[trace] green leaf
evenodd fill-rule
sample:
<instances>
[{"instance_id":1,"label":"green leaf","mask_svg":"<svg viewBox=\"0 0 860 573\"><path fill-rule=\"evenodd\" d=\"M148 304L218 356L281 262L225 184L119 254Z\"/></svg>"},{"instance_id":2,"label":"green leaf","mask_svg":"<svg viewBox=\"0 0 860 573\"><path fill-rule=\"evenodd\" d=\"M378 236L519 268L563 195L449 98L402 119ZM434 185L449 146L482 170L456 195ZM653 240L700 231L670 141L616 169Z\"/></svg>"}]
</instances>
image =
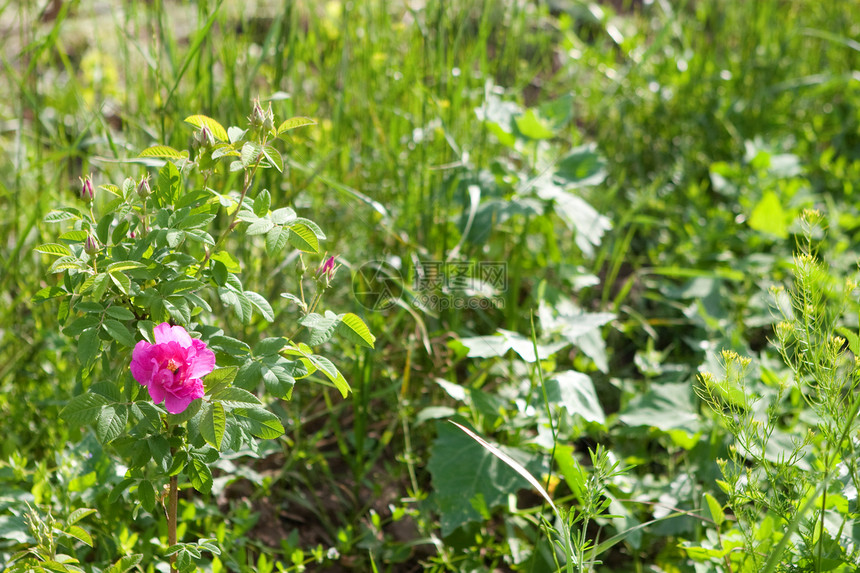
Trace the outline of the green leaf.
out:
<instances>
[{"instance_id":1,"label":"green leaf","mask_svg":"<svg viewBox=\"0 0 860 573\"><path fill-rule=\"evenodd\" d=\"M107 272L119 272L129 270L144 268L147 266L141 262L135 261L118 261L107 266Z\"/></svg>"},{"instance_id":2,"label":"green leaf","mask_svg":"<svg viewBox=\"0 0 860 573\"><path fill-rule=\"evenodd\" d=\"M97 513L95 509L84 508L80 508L75 510L71 513L66 521L66 525L72 525L76 523L82 519L92 514Z\"/></svg>"},{"instance_id":3,"label":"green leaf","mask_svg":"<svg viewBox=\"0 0 860 573\"><path fill-rule=\"evenodd\" d=\"M103 326L106 332L115 340L127 347L132 348L136 345L136 340L128 328L118 321L114 319L104 319Z\"/></svg>"},{"instance_id":4,"label":"green leaf","mask_svg":"<svg viewBox=\"0 0 860 573\"><path fill-rule=\"evenodd\" d=\"M275 439L284 434L284 429L277 416L261 408L238 408L231 411L238 422L242 425L254 436L264 439Z\"/></svg>"},{"instance_id":5,"label":"green leaf","mask_svg":"<svg viewBox=\"0 0 860 573\"><path fill-rule=\"evenodd\" d=\"M568 411L571 415L578 415L587 421L605 424L605 415L590 377L579 372L571 371L564 371L556 374L550 379L545 382L546 389L549 402L558 404Z\"/></svg>"},{"instance_id":6,"label":"green leaf","mask_svg":"<svg viewBox=\"0 0 860 573\"><path fill-rule=\"evenodd\" d=\"M279 226L275 226L269 230L266 237L266 252L269 257L275 257L281 252L286 245L289 239L290 233L289 229Z\"/></svg>"},{"instance_id":7,"label":"green leaf","mask_svg":"<svg viewBox=\"0 0 860 573\"><path fill-rule=\"evenodd\" d=\"M93 546L93 542L92 538L89 533L80 527L76 525L72 525L67 527L64 531L64 533L82 542L91 547Z\"/></svg>"},{"instance_id":8,"label":"green leaf","mask_svg":"<svg viewBox=\"0 0 860 573\"><path fill-rule=\"evenodd\" d=\"M713 495L706 493L704 495L706 501L712 518L718 528L720 527L725 520L725 516L722 507Z\"/></svg>"},{"instance_id":9,"label":"green leaf","mask_svg":"<svg viewBox=\"0 0 860 573\"><path fill-rule=\"evenodd\" d=\"M126 308L118 306L113 306L106 308L104 313L116 319L122 321L127 321L135 319L135 314Z\"/></svg>"},{"instance_id":10,"label":"green leaf","mask_svg":"<svg viewBox=\"0 0 860 573\"><path fill-rule=\"evenodd\" d=\"M220 451L224 434L226 422L226 416L224 408L222 404L218 402L212 402L206 410L200 423L200 433L206 442Z\"/></svg>"},{"instance_id":11,"label":"green leaf","mask_svg":"<svg viewBox=\"0 0 860 573\"><path fill-rule=\"evenodd\" d=\"M246 408L250 405L257 406L261 404L260 400L251 393L240 388L233 387L229 387L212 396L212 400L220 402L224 407L229 409L236 408Z\"/></svg>"},{"instance_id":12,"label":"green leaf","mask_svg":"<svg viewBox=\"0 0 860 573\"><path fill-rule=\"evenodd\" d=\"M273 310L269 302L261 295L253 291L245 290L244 295L257 310L258 310L265 320L272 323L275 319Z\"/></svg>"},{"instance_id":13,"label":"green leaf","mask_svg":"<svg viewBox=\"0 0 860 573\"><path fill-rule=\"evenodd\" d=\"M555 134L553 130L549 128L546 124L532 109L528 109L524 114L515 117L514 121L519 132L527 138L535 140L552 138Z\"/></svg>"},{"instance_id":14,"label":"green leaf","mask_svg":"<svg viewBox=\"0 0 860 573\"><path fill-rule=\"evenodd\" d=\"M184 121L198 128L201 128L205 125L210 131L215 138L222 142L228 142L228 134L224 127L217 121L204 115L198 115L200 114L187 117Z\"/></svg>"},{"instance_id":15,"label":"green leaf","mask_svg":"<svg viewBox=\"0 0 860 573\"><path fill-rule=\"evenodd\" d=\"M334 313L328 311L325 316L316 313L312 313L302 318L297 322L307 329L306 334L302 336L302 341L311 346L317 346L328 341L336 330L339 319Z\"/></svg>"},{"instance_id":16,"label":"green leaf","mask_svg":"<svg viewBox=\"0 0 860 573\"><path fill-rule=\"evenodd\" d=\"M774 191L767 191L755 207L752 212L748 220L749 226L755 230L781 239L788 238L788 227L789 219L783 207L779 197Z\"/></svg>"},{"instance_id":17,"label":"green leaf","mask_svg":"<svg viewBox=\"0 0 860 573\"><path fill-rule=\"evenodd\" d=\"M143 558L143 554L132 554L134 555L124 556L117 561L104 573L127 573L142 562Z\"/></svg>"},{"instance_id":18,"label":"green leaf","mask_svg":"<svg viewBox=\"0 0 860 573\"><path fill-rule=\"evenodd\" d=\"M179 151L172 147L164 145L155 145L141 151L138 157L152 157L175 158L179 159L187 157L187 151Z\"/></svg>"},{"instance_id":19,"label":"green leaf","mask_svg":"<svg viewBox=\"0 0 860 573\"><path fill-rule=\"evenodd\" d=\"M316 121L307 117L294 117L284 121L278 126L277 131L278 137L285 132L300 127L310 125L315 125Z\"/></svg>"},{"instance_id":20,"label":"green leaf","mask_svg":"<svg viewBox=\"0 0 860 573\"><path fill-rule=\"evenodd\" d=\"M244 168L247 168L258 160L262 151L262 147L258 144L253 142L245 142L241 150L241 163Z\"/></svg>"},{"instance_id":21,"label":"green leaf","mask_svg":"<svg viewBox=\"0 0 860 573\"><path fill-rule=\"evenodd\" d=\"M103 407L99 413L96 422L96 432L97 436L102 443L108 443L117 438L124 430L126 425L128 413L128 409L125 405L119 404L111 404Z\"/></svg>"},{"instance_id":22,"label":"green leaf","mask_svg":"<svg viewBox=\"0 0 860 573\"><path fill-rule=\"evenodd\" d=\"M283 159L279 151L270 145L265 145L262 150L263 154L275 169L282 173L284 169Z\"/></svg>"},{"instance_id":23,"label":"green leaf","mask_svg":"<svg viewBox=\"0 0 860 573\"><path fill-rule=\"evenodd\" d=\"M186 474L189 478L194 488L201 493L210 493L213 483L213 479L211 471L208 465L204 462L196 458L192 457L189 463L185 466Z\"/></svg>"},{"instance_id":24,"label":"green leaf","mask_svg":"<svg viewBox=\"0 0 860 573\"><path fill-rule=\"evenodd\" d=\"M119 271L107 273L113 282L117 287L123 294L129 294L131 290L131 283L130 279L126 275Z\"/></svg>"},{"instance_id":25,"label":"green leaf","mask_svg":"<svg viewBox=\"0 0 860 573\"><path fill-rule=\"evenodd\" d=\"M105 397L87 392L72 399L60 412L60 417L71 424L81 425L90 424L96 421L102 408L110 402Z\"/></svg>"},{"instance_id":26,"label":"green leaf","mask_svg":"<svg viewBox=\"0 0 860 573\"><path fill-rule=\"evenodd\" d=\"M72 242L85 242L89 235L88 231L82 230L71 230L61 234L58 238L60 240Z\"/></svg>"},{"instance_id":27,"label":"green leaf","mask_svg":"<svg viewBox=\"0 0 860 573\"><path fill-rule=\"evenodd\" d=\"M35 293L32 298L32 302L36 303L62 296L68 295L70 293L59 287L52 286L48 287L44 287Z\"/></svg>"},{"instance_id":28,"label":"green leaf","mask_svg":"<svg viewBox=\"0 0 860 573\"><path fill-rule=\"evenodd\" d=\"M91 328L84 331L80 336L78 340L78 357L81 364L85 369L89 369L90 365L94 362L101 349L101 342L98 336L98 328Z\"/></svg>"},{"instance_id":29,"label":"green leaf","mask_svg":"<svg viewBox=\"0 0 860 573\"><path fill-rule=\"evenodd\" d=\"M679 428L695 432L699 427L699 419L696 406L691 395L691 385L684 383L665 383L661 384L651 384L651 390L634 398L621 410L618 417L620 421L630 426L652 426L664 431Z\"/></svg>"},{"instance_id":30,"label":"green leaf","mask_svg":"<svg viewBox=\"0 0 860 573\"><path fill-rule=\"evenodd\" d=\"M292 208L288 207L285 207L274 210L271 214L272 221L278 225L284 225L291 222L297 218L296 212Z\"/></svg>"},{"instance_id":31,"label":"green leaf","mask_svg":"<svg viewBox=\"0 0 860 573\"><path fill-rule=\"evenodd\" d=\"M266 218L259 218L252 222L249 226L246 231L246 235L252 236L264 234L268 233L274 227L274 223L270 219Z\"/></svg>"},{"instance_id":32,"label":"green leaf","mask_svg":"<svg viewBox=\"0 0 860 573\"><path fill-rule=\"evenodd\" d=\"M66 210L52 210L44 217L43 221L47 223L55 223L75 219L79 220L83 218L79 212L70 212Z\"/></svg>"},{"instance_id":33,"label":"green leaf","mask_svg":"<svg viewBox=\"0 0 860 573\"><path fill-rule=\"evenodd\" d=\"M151 513L155 509L156 499L156 493L155 488L151 481L147 480L143 480L138 484L137 493L138 499L144 509Z\"/></svg>"},{"instance_id":34,"label":"green leaf","mask_svg":"<svg viewBox=\"0 0 860 573\"><path fill-rule=\"evenodd\" d=\"M241 267L238 260L232 256L228 251L220 251L211 256L211 260L221 262L230 273L237 273L241 272Z\"/></svg>"},{"instance_id":35,"label":"green leaf","mask_svg":"<svg viewBox=\"0 0 860 573\"><path fill-rule=\"evenodd\" d=\"M157 203L163 205L176 203L179 197L181 186L181 177L176 165L171 162L167 162L159 171L154 197Z\"/></svg>"},{"instance_id":36,"label":"green leaf","mask_svg":"<svg viewBox=\"0 0 860 573\"><path fill-rule=\"evenodd\" d=\"M332 362L328 359L322 356L314 355L310 357L314 365L324 373L340 392L345 399L351 389L347 381Z\"/></svg>"},{"instance_id":37,"label":"green leaf","mask_svg":"<svg viewBox=\"0 0 860 573\"><path fill-rule=\"evenodd\" d=\"M337 331L351 342L370 348L374 348L375 338L372 334L367 326L361 318L352 313L348 313L341 316L340 321L337 326Z\"/></svg>"},{"instance_id":38,"label":"green leaf","mask_svg":"<svg viewBox=\"0 0 860 573\"><path fill-rule=\"evenodd\" d=\"M71 256L72 254L71 250L66 246L61 244L55 243L47 243L34 248L34 250L40 253L52 255L67 256Z\"/></svg>"},{"instance_id":39,"label":"green leaf","mask_svg":"<svg viewBox=\"0 0 860 573\"><path fill-rule=\"evenodd\" d=\"M263 189L255 198L253 204L253 210L254 214L261 218L266 216L268 214L271 203L271 197L269 192L267 189Z\"/></svg>"},{"instance_id":40,"label":"green leaf","mask_svg":"<svg viewBox=\"0 0 860 573\"><path fill-rule=\"evenodd\" d=\"M297 223L289 227L290 232L289 241L294 247L303 252L312 253L319 253L319 241L315 233L306 225L302 223Z\"/></svg>"},{"instance_id":41,"label":"green leaf","mask_svg":"<svg viewBox=\"0 0 860 573\"><path fill-rule=\"evenodd\" d=\"M236 377L239 368L235 365L230 367L218 368L203 378L205 392L210 395L215 394L228 387Z\"/></svg>"},{"instance_id":42,"label":"green leaf","mask_svg":"<svg viewBox=\"0 0 860 573\"><path fill-rule=\"evenodd\" d=\"M253 349L253 353L255 356L278 355L280 351L285 345L287 341L284 337L271 337L262 340L255 345Z\"/></svg>"},{"instance_id":43,"label":"green leaf","mask_svg":"<svg viewBox=\"0 0 860 573\"><path fill-rule=\"evenodd\" d=\"M70 269L82 270L86 268L83 263L74 257L70 256L62 256L53 263L48 272L52 274L55 273Z\"/></svg>"},{"instance_id":44,"label":"green leaf","mask_svg":"<svg viewBox=\"0 0 860 573\"><path fill-rule=\"evenodd\" d=\"M500 459L462 431L447 423L436 422L437 437L432 446L427 468L431 474L436 505L440 513L440 522L443 536L447 536L459 527L468 523L483 520L480 514L469 501L480 497L489 509L506 506L509 495L529 486L529 482ZM512 448L498 448L516 461L532 475L543 475L547 469L540 457Z\"/></svg>"}]
</instances>

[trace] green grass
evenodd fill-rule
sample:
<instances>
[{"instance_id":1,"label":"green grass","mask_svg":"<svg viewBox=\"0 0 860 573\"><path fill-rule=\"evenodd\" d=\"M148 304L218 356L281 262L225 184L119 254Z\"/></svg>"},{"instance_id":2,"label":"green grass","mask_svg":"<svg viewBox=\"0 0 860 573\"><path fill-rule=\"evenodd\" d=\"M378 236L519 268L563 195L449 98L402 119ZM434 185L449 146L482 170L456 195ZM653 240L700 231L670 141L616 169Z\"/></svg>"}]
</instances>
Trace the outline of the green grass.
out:
<instances>
[{"instance_id":1,"label":"green grass","mask_svg":"<svg viewBox=\"0 0 860 573\"><path fill-rule=\"evenodd\" d=\"M403 2L268 2L247 10L235 2L125 3L120 14L81 0L43 22L30 3L0 3L0 26L4 30L0 103L0 241L0 413L7 421L0 465L0 499L34 500L62 514L81 506L99 506L104 516L92 523L102 545L80 553L98 565L119 552L113 521L129 516L131 506L111 509L103 495L48 475L64 466L70 479L90 480L76 443L88 434L50 421L80 386L76 358L50 304L31 305L31 295L54 280L34 246L53 240L56 229L41 220L52 207L76 202L80 177L92 172L98 184L141 176L147 167L127 159L156 142L186 148L193 132L183 118L199 112L228 125L245 125L253 97L271 98L278 117L310 116L319 123L298 131L285 149L289 170L262 172L254 186L271 190L273 206L289 205L321 224L330 236L323 247L344 263L329 304L338 312L359 312L377 337L376 352L336 347L355 393L346 400L315 385L297 386L293 400L278 406L288 434L260 458L233 461L255 479L236 480L221 498L193 496L183 500L190 535L214 535L223 514L230 526L219 534L226 570L249 570L261 557L287 565L296 550L336 547L341 556L322 566L353 571L470 570L552 571L548 539L533 515L551 516L541 500L515 484L517 513L503 504L479 510L480 517L445 536L430 457L441 454L434 419L455 416L545 473L553 460L544 439L551 420L540 408L538 371L512 351L502 357L473 357L455 340L494 334L499 327L528 336L531 311L572 301L583 311L616 313L616 318L540 364L546 376L572 369L589 374L607 419L600 424L553 403L559 445L569 446L587 469L589 448L603 443L630 471L604 484L619 518L596 518L586 533L598 542L660 514L654 503L699 512L704 491L719 494L714 456L726 456L727 431L696 403L691 387L699 368L714 369L714 352L727 347L760 359L765 379L786 376L774 357L766 288L790 280L795 214L814 205L826 214L830 228L822 250L840 277L855 272L859 218L855 186L860 167L857 75L860 31L845 2L718 1L581 3L514 0ZM411 289L417 261L446 260L454 251L460 261L505 261L509 272L504 309L435 312L413 307L371 312L357 304L348 274L370 260L400 261L404 285ZM588 143L605 159L605 180L573 190L613 224L589 255L580 248L561 208L536 196L540 176L553 172L572 148ZM687 516L641 529L602 555L604 571L694 570L680 542L704 540L708 524ZM274 300L295 285L293 257L271 261L254 242L236 241L229 246L244 265L245 286ZM629 415L646 410L654 393L672 383L686 383L695 425L675 428L633 424ZM506 136L475 112L494 97L537 112L553 132L545 139ZM276 323L244 325L224 314L223 327L246 341L291 332L293 315L280 306ZM557 502L581 506L572 470L559 462L545 479ZM137 553L165 524L144 512L122 526L138 535ZM474 230L462 239L471 211L469 185L481 191ZM752 218L771 192L784 212ZM539 326L540 344L564 338ZM107 480L110 468L105 455L94 475ZM460 398L437 380L456 384L468 392ZM793 173L778 168L786 157L799 167ZM593 358L603 340L606 368ZM16 542L0 537L0 554Z\"/></svg>"}]
</instances>

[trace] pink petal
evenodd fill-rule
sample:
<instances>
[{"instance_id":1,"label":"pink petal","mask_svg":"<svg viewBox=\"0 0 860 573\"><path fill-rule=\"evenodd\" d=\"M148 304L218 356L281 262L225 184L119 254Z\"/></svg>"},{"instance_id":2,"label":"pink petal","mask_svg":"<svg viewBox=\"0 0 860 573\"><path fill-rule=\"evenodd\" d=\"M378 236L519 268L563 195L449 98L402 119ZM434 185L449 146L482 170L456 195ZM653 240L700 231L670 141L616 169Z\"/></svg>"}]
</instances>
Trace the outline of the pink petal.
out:
<instances>
[{"instance_id":1,"label":"pink petal","mask_svg":"<svg viewBox=\"0 0 860 573\"><path fill-rule=\"evenodd\" d=\"M190 362L187 374L190 378L200 378L212 372L216 363L216 358L214 352L207 347L205 343L197 339L192 339L193 346L189 355Z\"/></svg>"},{"instance_id":2,"label":"pink petal","mask_svg":"<svg viewBox=\"0 0 860 573\"><path fill-rule=\"evenodd\" d=\"M159 381L154 381L147 386L147 388L150 396L155 404L160 404L165 398L165 393Z\"/></svg>"},{"instance_id":3,"label":"pink petal","mask_svg":"<svg viewBox=\"0 0 860 573\"><path fill-rule=\"evenodd\" d=\"M147 385L151 380L157 367L157 363L152 355L153 346L145 341L139 341L134 348L130 368L132 374L136 381L143 385Z\"/></svg>"},{"instance_id":4,"label":"pink petal","mask_svg":"<svg viewBox=\"0 0 860 573\"><path fill-rule=\"evenodd\" d=\"M188 348L192 346L191 338L183 327L179 326L172 326L168 323L164 322L155 327L154 331L156 343L161 344L171 342L178 342L183 348Z\"/></svg>"},{"instance_id":5,"label":"pink petal","mask_svg":"<svg viewBox=\"0 0 860 573\"><path fill-rule=\"evenodd\" d=\"M195 398L189 397L184 397L168 394L165 400L165 407L170 414L178 414L184 411Z\"/></svg>"}]
</instances>

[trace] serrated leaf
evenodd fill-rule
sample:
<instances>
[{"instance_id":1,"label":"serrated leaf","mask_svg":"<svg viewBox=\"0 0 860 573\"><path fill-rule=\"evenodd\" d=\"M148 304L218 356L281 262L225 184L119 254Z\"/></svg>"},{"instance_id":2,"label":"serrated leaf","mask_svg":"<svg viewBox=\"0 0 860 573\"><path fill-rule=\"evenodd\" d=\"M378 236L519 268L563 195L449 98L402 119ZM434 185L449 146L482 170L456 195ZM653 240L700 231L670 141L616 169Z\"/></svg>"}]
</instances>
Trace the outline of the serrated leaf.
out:
<instances>
[{"instance_id":1,"label":"serrated leaf","mask_svg":"<svg viewBox=\"0 0 860 573\"><path fill-rule=\"evenodd\" d=\"M351 390L351 389L347 381L332 362L327 358L318 355L314 355L309 357L315 366L324 373L340 392L345 399Z\"/></svg>"},{"instance_id":2,"label":"serrated leaf","mask_svg":"<svg viewBox=\"0 0 860 573\"><path fill-rule=\"evenodd\" d=\"M282 122L277 129L277 133L279 136L285 132L300 127L310 125L315 125L316 121L307 117L293 117Z\"/></svg>"},{"instance_id":3,"label":"serrated leaf","mask_svg":"<svg viewBox=\"0 0 860 573\"><path fill-rule=\"evenodd\" d=\"M109 272L108 275L114 283L123 294L129 294L131 287L131 282L129 278L121 272Z\"/></svg>"},{"instance_id":4,"label":"serrated leaf","mask_svg":"<svg viewBox=\"0 0 860 573\"><path fill-rule=\"evenodd\" d=\"M66 521L66 525L72 525L76 523L82 519L92 514L96 513L96 509L84 508L80 508L75 510L71 513Z\"/></svg>"},{"instance_id":5,"label":"serrated leaf","mask_svg":"<svg viewBox=\"0 0 860 573\"><path fill-rule=\"evenodd\" d=\"M719 528L725 520L725 515L721 506L714 496L709 493L705 493L704 495L712 518L717 526Z\"/></svg>"},{"instance_id":6,"label":"serrated leaf","mask_svg":"<svg viewBox=\"0 0 860 573\"><path fill-rule=\"evenodd\" d=\"M65 221L75 219L81 219L82 217L73 213L67 211L61 210L52 210L44 217L43 221L47 223L53 223Z\"/></svg>"},{"instance_id":7,"label":"serrated leaf","mask_svg":"<svg viewBox=\"0 0 860 573\"><path fill-rule=\"evenodd\" d=\"M261 218L266 216L268 214L271 204L271 195L267 189L262 189L255 198L253 204L253 210L254 214Z\"/></svg>"},{"instance_id":8,"label":"serrated leaf","mask_svg":"<svg viewBox=\"0 0 860 573\"><path fill-rule=\"evenodd\" d=\"M89 369L90 366L94 361L101 349L101 343L98 337L98 328L91 328L82 332L78 340L78 357L81 364L85 369Z\"/></svg>"},{"instance_id":9,"label":"serrated leaf","mask_svg":"<svg viewBox=\"0 0 860 573\"><path fill-rule=\"evenodd\" d=\"M93 542L92 538L88 532L87 532L79 526L75 525L72 525L67 527L64 531L66 534L82 542L91 547L93 546Z\"/></svg>"},{"instance_id":10,"label":"serrated leaf","mask_svg":"<svg viewBox=\"0 0 860 573\"><path fill-rule=\"evenodd\" d=\"M172 147L164 145L155 145L141 151L138 157L152 157L177 158L184 158L187 156L187 152L183 151L182 152Z\"/></svg>"},{"instance_id":11,"label":"serrated leaf","mask_svg":"<svg viewBox=\"0 0 860 573\"><path fill-rule=\"evenodd\" d=\"M127 420L128 410L126 406L121 404L111 404L102 408L98 415L96 422L96 432L97 436L102 443L108 443L115 439L124 431Z\"/></svg>"},{"instance_id":12,"label":"serrated leaf","mask_svg":"<svg viewBox=\"0 0 860 573\"><path fill-rule=\"evenodd\" d=\"M126 573L141 563L143 559L143 554L134 554L132 555L123 557L114 563L105 573Z\"/></svg>"},{"instance_id":13,"label":"serrated leaf","mask_svg":"<svg viewBox=\"0 0 860 573\"><path fill-rule=\"evenodd\" d=\"M212 402L205 412L200 423L200 432L205 441L217 450L221 449L226 423L226 416L224 408L222 404L218 402Z\"/></svg>"},{"instance_id":14,"label":"serrated leaf","mask_svg":"<svg viewBox=\"0 0 860 573\"><path fill-rule=\"evenodd\" d=\"M179 197L181 186L181 176L175 164L171 162L167 162L158 172L157 184L153 196L157 203L163 204L175 204Z\"/></svg>"},{"instance_id":15,"label":"serrated leaf","mask_svg":"<svg viewBox=\"0 0 860 573\"><path fill-rule=\"evenodd\" d=\"M187 117L184 121L198 128L201 128L205 125L210 131L215 138L223 142L228 142L228 134L224 127L217 121L204 115L198 115L200 114Z\"/></svg>"},{"instance_id":16,"label":"serrated leaf","mask_svg":"<svg viewBox=\"0 0 860 573\"><path fill-rule=\"evenodd\" d=\"M189 463L185 466L186 474L189 478L194 488L201 493L210 493L213 483L213 479L211 471L208 465L199 459L192 457Z\"/></svg>"},{"instance_id":17,"label":"serrated leaf","mask_svg":"<svg viewBox=\"0 0 860 573\"><path fill-rule=\"evenodd\" d=\"M251 393L244 389L233 387L229 387L212 396L212 400L220 402L226 408L245 408L250 405L257 406L261 404L260 400Z\"/></svg>"},{"instance_id":18,"label":"serrated leaf","mask_svg":"<svg viewBox=\"0 0 860 573\"><path fill-rule=\"evenodd\" d=\"M265 320L272 323L275 319L273 310L269 302L261 295L253 291L245 290L244 295L257 310L258 310Z\"/></svg>"},{"instance_id":19,"label":"serrated leaf","mask_svg":"<svg viewBox=\"0 0 860 573\"><path fill-rule=\"evenodd\" d=\"M337 331L351 342L374 349L375 338L372 334L367 326L362 319L353 313L342 314L341 320L337 326Z\"/></svg>"},{"instance_id":20,"label":"serrated leaf","mask_svg":"<svg viewBox=\"0 0 860 573\"><path fill-rule=\"evenodd\" d=\"M286 245L289 239L290 230L279 226L275 226L269 230L266 236L266 252L270 257L274 257L280 253Z\"/></svg>"},{"instance_id":21,"label":"serrated leaf","mask_svg":"<svg viewBox=\"0 0 860 573\"><path fill-rule=\"evenodd\" d=\"M260 218L256 220L247 228L246 233L247 235L252 236L259 235L267 233L274 227L274 223L270 219L266 218Z\"/></svg>"},{"instance_id":22,"label":"serrated leaf","mask_svg":"<svg viewBox=\"0 0 860 573\"><path fill-rule=\"evenodd\" d=\"M137 342L127 327L117 320L108 318L103 321L102 325L107 333L115 340L127 347L132 348L136 345Z\"/></svg>"},{"instance_id":23,"label":"serrated leaf","mask_svg":"<svg viewBox=\"0 0 860 573\"><path fill-rule=\"evenodd\" d=\"M271 146L268 145L264 146L262 151L267 160L272 164L272 166L282 173L284 169L283 159L279 151Z\"/></svg>"},{"instance_id":24,"label":"serrated leaf","mask_svg":"<svg viewBox=\"0 0 860 573\"><path fill-rule=\"evenodd\" d=\"M47 243L34 248L34 250L40 253L52 255L65 256L70 256L73 254L68 247L64 245L56 243Z\"/></svg>"},{"instance_id":25,"label":"serrated leaf","mask_svg":"<svg viewBox=\"0 0 860 573\"><path fill-rule=\"evenodd\" d=\"M247 131L237 127L232 126L227 129L228 137L230 144L235 143L240 140L244 136Z\"/></svg>"},{"instance_id":26,"label":"serrated leaf","mask_svg":"<svg viewBox=\"0 0 860 573\"><path fill-rule=\"evenodd\" d=\"M135 317L134 313L127 309L123 307L117 306L112 306L105 309L105 314L114 318L121 321L126 321L133 320Z\"/></svg>"},{"instance_id":27,"label":"serrated leaf","mask_svg":"<svg viewBox=\"0 0 860 573\"><path fill-rule=\"evenodd\" d=\"M156 493L155 488L151 481L147 480L143 480L138 484L137 493L137 497L143 508L150 513L155 509L156 499Z\"/></svg>"},{"instance_id":28,"label":"serrated leaf","mask_svg":"<svg viewBox=\"0 0 860 573\"><path fill-rule=\"evenodd\" d=\"M120 261L111 264L106 268L107 272L116 272L137 269L144 268L147 266L142 263L137 261Z\"/></svg>"},{"instance_id":29,"label":"serrated leaf","mask_svg":"<svg viewBox=\"0 0 860 573\"><path fill-rule=\"evenodd\" d=\"M70 269L82 270L86 268L81 261L72 256L62 256L53 263L48 272L52 274L55 273Z\"/></svg>"},{"instance_id":30,"label":"serrated leaf","mask_svg":"<svg viewBox=\"0 0 860 573\"><path fill-rule=\"evenodd\" d=\"M36 292L33 296L31 300L35 303L66 295L70 293L59 287L51 286L49 287L45 287Z\"/></svg>"},{"instance_id":31,"label":"serrated leaf","mask_svg":"<svg viewBox=\"0 0 860 573\"><path fill-rule=\"evenodd\" d=\"M289 241L294 247L303 252L312 253L319 253L319 241L315 233L306 225L302 223L298 223L289 227L290 232L289 237Z\"/></svg>"},{"instance_id":32,"label":"serrated leaf","mask_svg":"<svg viewBox=\"0 0 860 573\"><path fill-rule=\"evenodd\" d=\"M110 402L105 397L87 392L72 399L60 412L60 417L71 424L82 425L93 423L97 419L98 415L102 408Z\"/></svg>"},{"instance_id":33,"label":"serrated leaf","mask_svg":"<svg viewBox=\"0 0 860 573\"><path fill-rule=\"evenodd\" d=\"M203 378L205 392L210 395L215 394L228 387L236 377L239 368L235 366L219 368L214 370L209 374Z\"/></svg>"},{"instance_id":34,"label":"serrated leaf","mask_svg":"<svg viewBox=\"0 0 860 573\"><path fill-rule=\"evenodd\" d=\"M85 242L89 235L88 231L82 230L71 230L61 234L58 238L58 240L61 240L73 242Z\"/></svg>"},{"instance_id":35,"label":"serrated leaf","mask_svg":"<svg viewBox=\"0 0 860 573\"><path fill-rule=\"evenodd\" d=\"M284 429L277 416L266 410L259 408L236 408L232 412L237 421L245 427L252 435L262 439L274 439L279 437L284 434Z\"/></svg>"},{"instance_id":36,"label":"serrated leaf","mask_svg":"<svg viewBox=\"0 0 860 573\"><path fill-rule=\"evenodd\" d=\"M241 164L244 169L255 163L260 156L262 149L259 144L252 142L245 142L241 150Z\"/></svg>"}]
</instances>

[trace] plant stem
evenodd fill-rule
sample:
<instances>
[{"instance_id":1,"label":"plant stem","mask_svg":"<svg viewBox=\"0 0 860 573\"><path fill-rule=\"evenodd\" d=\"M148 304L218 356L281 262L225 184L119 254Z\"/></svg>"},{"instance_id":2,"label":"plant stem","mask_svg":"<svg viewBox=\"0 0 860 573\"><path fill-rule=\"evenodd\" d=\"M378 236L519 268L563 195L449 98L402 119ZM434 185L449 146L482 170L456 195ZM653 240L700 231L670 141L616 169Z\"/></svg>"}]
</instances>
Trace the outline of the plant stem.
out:
<instances>
[{"instance_id":1,"label":"plant stem","mask_svg":"<svg viewBox=\"0 0 860 573\"><path fill-rule=\"evenodd\" d=\"M177 543L177 524L178 502L178 477L175 475L170 477L169 485L168 510L167 514L168 526L168 546L171 547ZM176 562L176 554L170 555L171 573L177 573Z\"/></svg>"}]
</instances>

